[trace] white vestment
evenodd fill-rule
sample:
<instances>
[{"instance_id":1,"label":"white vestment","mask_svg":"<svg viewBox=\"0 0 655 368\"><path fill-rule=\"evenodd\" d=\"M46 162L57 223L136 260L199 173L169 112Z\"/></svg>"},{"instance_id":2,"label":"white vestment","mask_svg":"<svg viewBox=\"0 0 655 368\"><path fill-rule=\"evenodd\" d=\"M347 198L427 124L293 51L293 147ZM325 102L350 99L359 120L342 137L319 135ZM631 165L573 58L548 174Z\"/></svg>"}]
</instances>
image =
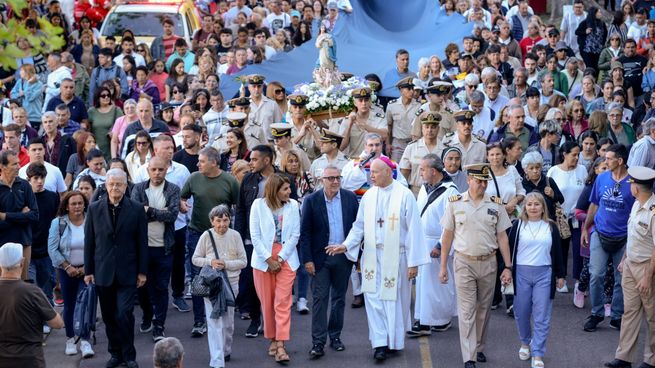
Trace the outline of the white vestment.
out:
<instances>
[{"instance_id":1,"label":"white vestment","mask_svg":"<svg viewBox=\"0 0 655 368\"><path fill-rule=\"evenodd\" d=\"M449 255L440 255L448 257L448 284L443 284L439 281L440 265L440 258L431 258L431 263L420 266L416 282L416 296L414 318L420 321L420 325L441 326L450 322L452 317L457 315L457 309L452 261L452 248ZM440 187L447 187L445 191L424 210L429 196L424 185L420 189L417 200L419 211L424 213L421 217L426 245L429 250L435 247L440 241L442 231L440 220L444 213L448 198L459 193L456 186L452 181L439 184L436 190Z\"/></svg>"},{"instance_id":2,"label":"white vestment","mask_svg":"<svg viewBox=\"0 0 655 368\"><path fill-rule=\"evenodd\" d=\"M360 250L360 244L364 237L364 216L367 206L376 205L376 218L385 220L375 225L375 234L377 270L381 270L383 266L385 234L387 226L400 226L400 248L398 258L399 263L396 292L396 300L381 300L380 294L383 287L380 272L375 272L375 291L364 293L369 329L369 337L373 348L385 346L391 349L403 349L405 332L411 329L411 316L410 312L411 288L407 273L408 267L418 266L429 263L429 249L425 246L423 230L420 221L420 215L413 193L397 181L393 181L391 185L373 191L369 190L364 195L358 211L357 217L344 243L347 248L346 257L352 261L356 261ZM403 197L400 207L400 219L394 222L388 220L387 206L391 201L392 192L396 193L400 192ZM369 236L374 234L365 234Z\"/></svg>"}]
</instances>

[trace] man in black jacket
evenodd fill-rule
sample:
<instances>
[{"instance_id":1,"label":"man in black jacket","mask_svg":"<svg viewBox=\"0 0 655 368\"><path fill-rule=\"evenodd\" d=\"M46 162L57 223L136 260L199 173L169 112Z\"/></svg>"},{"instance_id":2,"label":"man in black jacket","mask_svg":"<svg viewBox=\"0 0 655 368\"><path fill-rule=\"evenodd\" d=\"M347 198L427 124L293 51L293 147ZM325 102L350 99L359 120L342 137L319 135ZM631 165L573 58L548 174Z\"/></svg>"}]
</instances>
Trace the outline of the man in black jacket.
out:
<instances>
[{"instance_id":1,"label":"man in black jacket","mask_svg":"<svg viewBox=\"0 0 655 368\"><path fill-rule=\"evenodd\" d=\"M263 197L265 184L270 176L279 171L273 166L274 158L273 149L267 145L259 145L252 148L249 165L252 172L245 175L239 188L239 198L236 206L235 221L234 229L241 234L248 259L251 259L253 248L249 228L250 208L255 199ZM241 272L239 282L239 294L237 298L237 304L241 313L241 319L252 319L251 323L246 332L246 337L254 338L258 336L261 323L260 303L255 290L250 263ZM290 177L291 187L291 198L297 199L297 191L294 179Z\"/></svg>"},{"instance_id":2,"label":"man in black jacket","mask_svg":"<svg viewBox=\"0 0 655 368\"><path fill-rule=\"evenodd\" d=\"M327 166L322 174L323 189L306 197L303 203L301 225L301 233L299 242L301 261L307 271L314 279L312 286L313 303L312 308L312 347L310 354L314 359L324 355L324 346L329 334L331 347L337 351L343 351L345 347L340 339L343 322L345 299L353 263L343 254L339 254L331 256L326 254L326 249L331 246L342 244L357 216L358 204L357 198L353 192L341 189L341 172L336 166ZM330 322L327 321L328 303L331 299Z\"/></svg>"},{"instance_id":3,"label":"man in black jacket","mask_svg":"<svg viewBox=\"0 0 655 368\"><path fill-rule=\"evenodd\" d=\"M124 196L127 186L127 174L119 169L112 169L107 172L106 187L108 191L107 198L96 201L89 206L85 226L84 266L85 276L84 280L87 284L95 282L108 340L108 350L111 356L105 367L114 368L126 362L127 368L138 368L134 343L134 320L133 311L136 288L145 285L148 266L148 245L146 213L142 205Z\"/></svg>"}]
</instances>

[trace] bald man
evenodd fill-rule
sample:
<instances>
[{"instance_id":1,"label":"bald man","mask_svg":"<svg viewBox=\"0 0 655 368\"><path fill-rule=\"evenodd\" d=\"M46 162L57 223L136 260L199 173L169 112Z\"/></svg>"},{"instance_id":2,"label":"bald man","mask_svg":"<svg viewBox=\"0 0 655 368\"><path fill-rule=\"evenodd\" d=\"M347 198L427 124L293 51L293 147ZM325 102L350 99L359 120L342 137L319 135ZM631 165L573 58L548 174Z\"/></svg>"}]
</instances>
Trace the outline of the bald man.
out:
<instances>
[{"instance_id":1,"label":"bald man","mask_svg":"<svg viewBox=\"0 0 655 368\"><path fill-rule=\"evenodd\" d=\"M143 320L139 329L143 333L152 331L153 341L156 342L164 338L164 327L168 306L168 284L171 276L173 257L172 251L175 240L175 222L179 212L180 194L180 188L165 179L168 167L167 159L154 155L149 162L147 168L149 179L135 185L131 194L132 199L142 204L148 221L148 261L147 280L145 286L139 289L139 303L143 311Z\"/></svg>"},{"instance_id":2,"label":"bald man","mask_svg":"<svg viewBox=\"0 0 655 368\"><path fill-rule=\"evenodd\" d=\"M328 254L346 253L347 258L354 262L358 259L361 240L365 240L361 261L362 283L369 328L369 336L374 352L374 360L384 361L389 350L403 350L405 333L411 329L410 306L410 297L411 281L416 277L418 266L429 263L429 251L425 246L419 211L413 193L407 188L393 179L392 172L395 165L387 156L373 160L370 170L370 177L373 187L364 194L358 211L356 220L343 244L329 248Z\"/></svg>"}]
</instances>

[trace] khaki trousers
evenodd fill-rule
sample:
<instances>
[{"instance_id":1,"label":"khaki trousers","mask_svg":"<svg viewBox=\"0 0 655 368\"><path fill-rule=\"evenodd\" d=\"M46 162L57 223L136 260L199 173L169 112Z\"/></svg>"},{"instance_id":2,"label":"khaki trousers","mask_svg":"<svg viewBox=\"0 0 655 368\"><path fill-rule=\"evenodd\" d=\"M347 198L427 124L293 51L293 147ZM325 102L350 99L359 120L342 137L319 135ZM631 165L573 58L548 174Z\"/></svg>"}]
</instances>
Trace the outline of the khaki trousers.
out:
<instances>
[{"instance_id":1,"label":"khaki trousers","mask_svg":"<svg viewBox=\"0 0 655 368\"><path fill-rule=\"evenodd\" d=\"M497 263L495 256L482 261L472 260L455 253L454 260L454 268L457 303L458 320L462 358L464 362L471 361L476 361L477 352L483 352L485 345L486 333L494 291L496 279Z\"/></svg>"},{"instance_id":2,"label":"khaki trousers","mask_svg":"<svg viewBox=\"0 0 655 368\"><path fill-rule=\"evenodd\" d=\"M622 318L619 344L616 351L615 358L633 363L636 352L640 326L642 319L642 314L645 313L647 325L643 361L651 365L655 365L655 292L651 289L650 295L642 295L637 288L637 285L642 278L650 262L635 263L626 259L623 264L622 284L624 299L624 313Z\"/></svg>"}]
</instances>

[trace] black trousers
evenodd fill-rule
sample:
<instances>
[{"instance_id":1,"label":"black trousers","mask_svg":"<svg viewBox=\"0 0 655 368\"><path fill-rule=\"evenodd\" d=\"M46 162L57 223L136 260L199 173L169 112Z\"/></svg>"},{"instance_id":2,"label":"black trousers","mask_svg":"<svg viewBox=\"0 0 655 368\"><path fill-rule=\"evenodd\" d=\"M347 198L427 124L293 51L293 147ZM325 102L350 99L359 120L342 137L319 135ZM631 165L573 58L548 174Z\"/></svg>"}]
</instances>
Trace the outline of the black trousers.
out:
<instances>
[{"instance_id":1,"label":"black trousers","mask_svg":"<svg viewBox=\"0 0 655 368\"><path fill-rule=\"evenodd\" d=\"M147 282L144 286L138 289L139 304L143 311L143 320L148 321L152 320L153 325L159 327L163 328L166 320L168 305L168 285L171 273L172 261L172 254L166 255L164 247L149 247Z\"/></svg>"},{"instance_id":2,"label":"black trousers","mask_svg":"<svg viewBox=\"0 0 655 368\"><path fill-rule=\"evenodd\" d=\"M241 270L239 282L239 292L236 301L236 303L241 313L249 312L252 320L260 321L261 316L261 305L255 289L253 277L253 270L249 262L248 262L246 267ZM252 258L253 248L253 244L247 244L244 241L244 247L249 261Z\"/></svg>"},{"instance_id":3,"label":"black trousers","mask_svg":"<svg viewBox=\"0 0 655 368\"><path fill-rule=\"evenodd\" d=\"M170 281L172 292L172 296L174 299L183 297L185 282L185 263L186 241L186 236L187 226L175 231L175 242L173 246L173 252L172 269Z\"/></svg>"},{"instance_id":4,"label":"black trousers","mask_svg":"<svg viewBox=\"0 0 655 368\"><path fill-rule=\"evenodd\" d=\"M135 283L129 286L119 285L115 279L111 286L97 286L97 292L99 299L100 306L108 340L108 352L114 357L124 361L136 361L136 351L134 345L134 317L133 313L136 291L136 278Z\"/></svg>"},{"instance_id":5,"label":"black trousers","mask_svg":"<svg viewBox=\"0 0 655 368\"><path fill-rule=\"evenodd\" d=\"M312 282L312 343L326 345L327 335L332 339L339 338L343 328L344 320L345 297L352 269L353 263L347 259L343 253L335 256L328 256L321 269L314 276ZM328 304L330 304L329 321L328 318Z\"/></svg>"}]
</instances>

